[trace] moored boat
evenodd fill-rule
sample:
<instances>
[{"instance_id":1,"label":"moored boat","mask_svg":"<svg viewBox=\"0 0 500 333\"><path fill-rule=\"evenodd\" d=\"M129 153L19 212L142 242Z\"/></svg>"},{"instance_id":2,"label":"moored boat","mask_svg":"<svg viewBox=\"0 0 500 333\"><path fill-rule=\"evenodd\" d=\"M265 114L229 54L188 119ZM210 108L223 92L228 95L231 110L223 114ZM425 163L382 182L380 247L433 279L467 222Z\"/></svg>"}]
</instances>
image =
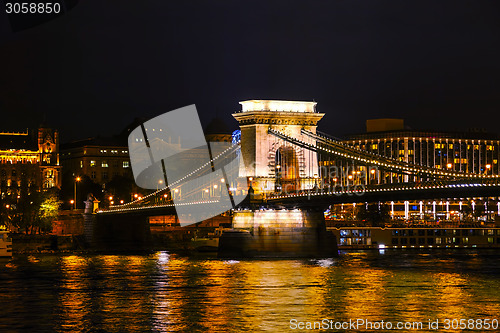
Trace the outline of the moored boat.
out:
<instances>
[{"instance_id":1,"label":"moored boat","mask_svg":"<svg viewBox=\"0 0 500 333\"><path fill-rule=\"evenodd\" d=\"M403 227L399 228L395 227L389 227L385 228L377 227L331 227L327 228L336 236L339 249L401 248L500 248L500 228L474 227Z\"/></svg>"}]
</instances>

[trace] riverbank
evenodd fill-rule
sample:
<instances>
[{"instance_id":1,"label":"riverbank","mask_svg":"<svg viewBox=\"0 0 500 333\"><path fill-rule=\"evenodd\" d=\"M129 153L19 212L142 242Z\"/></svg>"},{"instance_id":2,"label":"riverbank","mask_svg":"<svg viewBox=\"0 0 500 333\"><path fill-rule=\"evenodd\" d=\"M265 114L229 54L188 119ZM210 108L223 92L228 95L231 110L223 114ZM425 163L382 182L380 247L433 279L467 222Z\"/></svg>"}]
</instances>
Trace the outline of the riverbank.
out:
<instances>
[{"instance_id":1,"label":"riverbank","mask_svg":"<svg viewBox=\"0 0 500 333\"><path fill-rule=\"evenodd\" d=\"M31 235L16 233L11 233L12 241L12 254L60 253L76 253L99 252L99 249L92 249L83 235L69 235L39 234ZM172 230L168 232L157 232L151 234L151 251L167 251L181 253L197 252L191 239L202 236L207 237L207 230L195 232L195 230L183 229L179 230ZM210 228L212 232L214 228Z\"/></svg>"}]
</instances>

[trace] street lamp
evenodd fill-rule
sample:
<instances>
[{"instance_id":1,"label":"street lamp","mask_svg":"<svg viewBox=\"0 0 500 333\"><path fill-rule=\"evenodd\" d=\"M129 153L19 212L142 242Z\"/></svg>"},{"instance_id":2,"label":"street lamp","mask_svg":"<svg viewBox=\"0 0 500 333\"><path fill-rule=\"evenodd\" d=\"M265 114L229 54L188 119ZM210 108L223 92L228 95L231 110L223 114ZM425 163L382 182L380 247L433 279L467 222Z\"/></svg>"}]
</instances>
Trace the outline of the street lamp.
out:
<instances>
[{"instance_id":1,"label":"street lamp","mask_svg":"<svg viewBox=\"0 0 500 333\"><path fill-rule=\"evenodd\" d=\"M74 209L77 209L77 183L81 181L81 177L77 176L75 179L74 186L74 199L72 203L72 206L74 203Z\"/></svg>"}]
</instances>

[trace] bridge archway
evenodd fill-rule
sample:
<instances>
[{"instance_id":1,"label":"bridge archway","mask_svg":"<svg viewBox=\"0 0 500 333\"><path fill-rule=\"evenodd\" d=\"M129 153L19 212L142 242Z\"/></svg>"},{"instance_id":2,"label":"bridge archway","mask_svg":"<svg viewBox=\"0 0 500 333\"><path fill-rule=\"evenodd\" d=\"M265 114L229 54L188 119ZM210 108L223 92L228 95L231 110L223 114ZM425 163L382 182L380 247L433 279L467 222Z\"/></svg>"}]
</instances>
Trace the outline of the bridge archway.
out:
<instances>
[{"instance_id":1,"label":"bridge archway","mask_svg":"<svg viewBox=\"0 0 500 333\"><path fill-rule=\"evenodd\" d=\"M285 192L287 193L294 192L300 189L300 182L299 163L297 153L294 148L287 146L282 146L276 150L275 157L275 190L278 192Z\"/></svg>"}]
</instances>

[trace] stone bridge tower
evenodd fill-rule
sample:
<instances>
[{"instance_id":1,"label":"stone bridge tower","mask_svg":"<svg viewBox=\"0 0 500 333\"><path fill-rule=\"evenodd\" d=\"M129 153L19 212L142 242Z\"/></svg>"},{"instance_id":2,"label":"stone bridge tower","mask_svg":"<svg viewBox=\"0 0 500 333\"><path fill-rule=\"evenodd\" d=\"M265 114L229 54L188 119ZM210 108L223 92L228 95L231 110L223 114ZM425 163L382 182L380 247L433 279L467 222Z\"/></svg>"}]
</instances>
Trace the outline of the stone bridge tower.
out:
<instances>
[{"instance_id":1,"label":"stone bridge tower","mask_svg":"<svg viewBox=\"0 0 500 333\"><path fill-rule=\"evenodd\" d=\"M242 164L239 176L246 177L252 185L256 193L271 192L275 191L282 192L291 192L313 188L316 180L319 175L317 154L308 150L291 144L268 133L269 127L306 142L312 142L311 138L301 134L301 128L316 133L317 123L325 114L315 112L316 102L287 101L273 100L250 100L240 102L242 110L232 115L239 123L241 131L241 150Z\"/></svg>"}]
</instances>

